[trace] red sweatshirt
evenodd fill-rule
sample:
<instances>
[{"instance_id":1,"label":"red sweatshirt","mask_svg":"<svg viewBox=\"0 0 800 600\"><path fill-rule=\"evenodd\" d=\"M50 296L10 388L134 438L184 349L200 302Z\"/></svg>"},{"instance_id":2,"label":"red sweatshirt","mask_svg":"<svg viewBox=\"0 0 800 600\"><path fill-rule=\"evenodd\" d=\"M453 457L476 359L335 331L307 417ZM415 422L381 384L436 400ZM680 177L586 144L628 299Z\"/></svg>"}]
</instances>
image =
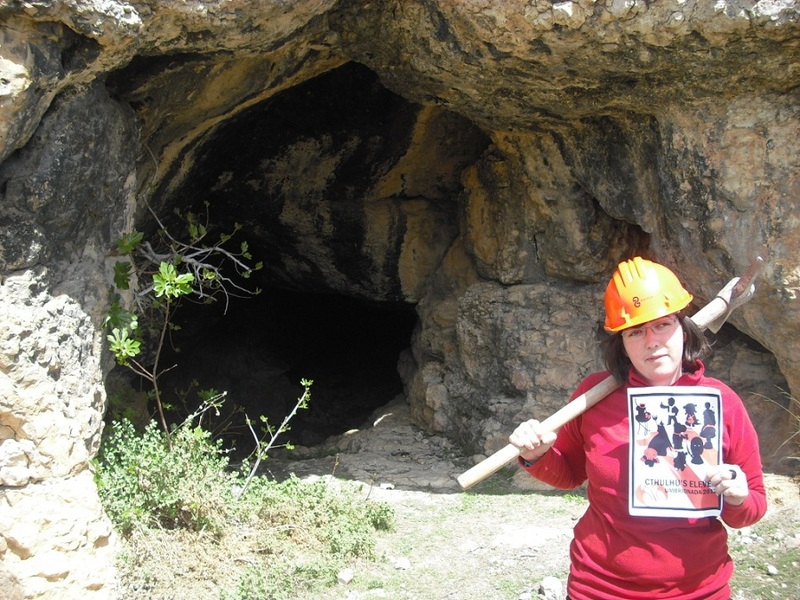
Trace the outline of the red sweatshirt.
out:
<instances>
[{"instance_id":1,"label":"red sweatshirt","mask_svg":"<svg viewBox=\"0 0 800 600\"><path fill-rule=\"evenodd\" d=\"M571 489L588 480L589 508L576 525L570 551L571 563L568 590L570 600L623 600L678 598L682 600L729 600L731 593L729 585L733 564L727 550L727 531L717 518L632 517L628 513L628 448L630 429L627 407L627 388L648 386L632 369L628 382L574 420L563 426L553 447L526 470L538 479L560 489ZM757 436L741 399L726 384L704 375L704 367L701 363L696 372L684 374L674 385L683 386L701 385L720 389L723 406L723 462L740 466L748 479L749 495L740 507L723 503L722 520L731 527L740 528L757 522L766 512L766 498ZM606 371L587 376L572 397L577 397L608 376Z\"/></svg>"}]
</instances>

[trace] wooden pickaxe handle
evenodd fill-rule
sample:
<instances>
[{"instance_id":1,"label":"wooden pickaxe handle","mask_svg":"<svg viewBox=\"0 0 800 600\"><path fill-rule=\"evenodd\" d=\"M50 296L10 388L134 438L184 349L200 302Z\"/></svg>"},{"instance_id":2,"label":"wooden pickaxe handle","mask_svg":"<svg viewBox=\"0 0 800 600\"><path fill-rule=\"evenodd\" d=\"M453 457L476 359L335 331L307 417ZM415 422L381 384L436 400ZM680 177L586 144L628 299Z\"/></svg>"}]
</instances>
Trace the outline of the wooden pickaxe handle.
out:
<instances>
[{"instance_id":1,"label":"wooden pickaxe handle","mask_svg":"<svg viewBox=\"0 0 800 600\"><path fill-rule=\"evenodd\" d=\"M717 321L728 313L735 304L735 300L747 292L763 263L763 259L759 255L732 286L732 279L712 301L690 318L700 329L706 329L710 323ZM593 406L621 385L612 375L608 377L564 406L552 415L540 423L541 431L555 431ZM521 450L512 444L508 444L459 476L457 480L463 489L467 489L488 477L518 457Z\"/></svg>"}]
</instances>

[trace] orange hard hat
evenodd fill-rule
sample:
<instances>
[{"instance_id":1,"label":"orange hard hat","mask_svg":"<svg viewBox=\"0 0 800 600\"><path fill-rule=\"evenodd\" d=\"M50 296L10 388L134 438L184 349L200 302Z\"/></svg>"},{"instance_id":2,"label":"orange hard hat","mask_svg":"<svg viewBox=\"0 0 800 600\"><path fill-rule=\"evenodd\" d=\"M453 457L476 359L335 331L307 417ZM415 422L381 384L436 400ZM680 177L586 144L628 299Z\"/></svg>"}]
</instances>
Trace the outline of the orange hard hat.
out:
<instances>
[{"instance_id":1,"label":"orange hard hat","mask_svg":"<svg viewBox=\"0 0 800 600\"><path fill-rule=\"evenodd\" d=\"M606 316L604 328L610 332L617 332L676 312L686 307L694 297L687 292L673 272L663 266L640 257L620 263L607 286L604 299Z\"/></svg>"}]
</instances>

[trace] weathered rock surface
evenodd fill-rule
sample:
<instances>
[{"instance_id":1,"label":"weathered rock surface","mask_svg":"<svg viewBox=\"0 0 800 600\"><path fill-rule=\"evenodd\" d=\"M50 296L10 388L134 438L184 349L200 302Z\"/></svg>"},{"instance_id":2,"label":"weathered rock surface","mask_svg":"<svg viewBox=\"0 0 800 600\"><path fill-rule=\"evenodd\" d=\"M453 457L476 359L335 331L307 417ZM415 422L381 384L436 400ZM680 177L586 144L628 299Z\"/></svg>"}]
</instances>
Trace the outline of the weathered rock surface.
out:
<instances>
[{"instance_id":1,"label":"weathered rock surface","mask_svg":"<svg viewBox=\"0 0 800 600\"><path fill-rule=\"evenodd\" d=\"M40 484L4 490L0 518L3 535L3 570L13 574L16 584L3 589L3 597L38 598L77 598L87 595L91 597L114 597L115 565L115 534L102 509L94 489L93 475L85 469L77 475L66 478L51 478Z\"/></svg>"},{"instance_id":2,"label":"weathered rock surface","mask_svg":"<svg viewBox=\"0 0 800 600\"><path fill-rule=\"evenodd\" d=\"M275 1L9 1L0 6L0 389L0 576L11 597L114 597L113 537L100 510L87 468L98 447L106 399L101 324L108 300L109 252L121 232L147 226L147 203L163 215L175 207L192 211L208 199L221 226L244 223L255 252L268 263L262 283L386 302L415 304L419 319L410 348L399 361L411 411L418 423L459 443L466 452L488 452L504 442L509 426L525 415L543 416L561 404L580 377L599 366L595 350L603 283L618 260L640 252L674 267L701 306L759 253L767 259L754 300L734 313L709 367L740 390L762 434L766 463L780 469L790 448L779 444L797 427L786 416L787 394L800 398L798 185L800 20L795 0L536 1L422 0L351 3L329 0Z\"/></svg>"}]
</instances>

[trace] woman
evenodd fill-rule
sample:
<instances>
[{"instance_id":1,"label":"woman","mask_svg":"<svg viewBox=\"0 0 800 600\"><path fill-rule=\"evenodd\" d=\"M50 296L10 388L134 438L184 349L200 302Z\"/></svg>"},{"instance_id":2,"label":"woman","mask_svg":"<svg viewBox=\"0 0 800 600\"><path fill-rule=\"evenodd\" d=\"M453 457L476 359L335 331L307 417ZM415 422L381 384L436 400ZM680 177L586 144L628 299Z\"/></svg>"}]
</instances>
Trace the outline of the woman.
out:
<instances>
[{"instance_id":1,"label":"woman","mask_svg":"<svg viewBox=\"0 0 800 600\"><path fill-rule=\"evenodd\" d=\"M722 457L725 462L707 471L707 483L722 500L721 520L731 527L745 527L758 521L767 510L757 436L740 398L724 383L706 376L701 358L710 350L703 334L683 312L693 299L669 269L639 257L620 263L605 292L606 330L611 334L604 344L606 369L625 384L555 433L541 430L536 419L521 424L508 440L520 449L520 464L533 476L559 489L571 489L586 482L589 507L576 526L570 551L571 565L567 588L570 600L603 600L673 598L685 600L729 600L733 563L727 551L727 531L718 518L630 516L628 503L630 426L626 393L629 388L652 386L707 386L720 391L722 403ZM574 399L608 376L608 371L588 376L575 391Z\"/></svg>"}]
</instances>

